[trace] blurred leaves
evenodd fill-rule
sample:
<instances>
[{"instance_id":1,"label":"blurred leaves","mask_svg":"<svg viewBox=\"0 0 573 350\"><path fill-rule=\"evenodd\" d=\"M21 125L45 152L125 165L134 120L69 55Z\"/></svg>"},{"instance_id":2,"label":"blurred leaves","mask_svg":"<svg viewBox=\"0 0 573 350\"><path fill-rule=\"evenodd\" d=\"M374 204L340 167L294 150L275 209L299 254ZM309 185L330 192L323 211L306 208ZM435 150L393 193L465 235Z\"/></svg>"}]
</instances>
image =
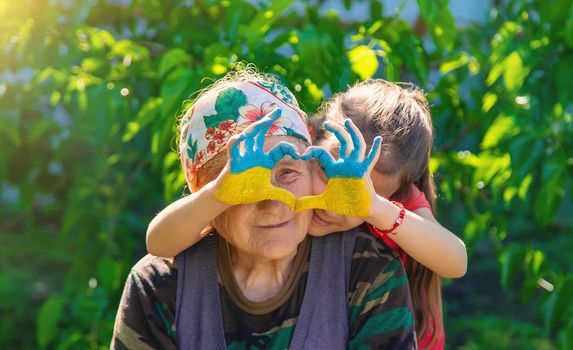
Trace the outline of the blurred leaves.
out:
<instances>
[{"instance_id":1,"label":"blurred leaves","mask_svg":"<svg viewBox=\"0 0 573 350\"><path fill-rule=\"evenodd\" d=\"M378 67L378 61L375 52L368 47L364 45L360 45L348 51L348 56L351 63L352 70L357 73L361 80L366 80L372 78L376 72Z\"/></svg>"},{"instance_id":2,"label":"blurred leaves","mask_svg":"<svg viewBox=\"0 0 573 350\"><path fill-rule=\"evenodd\" d=\"M249 24L240 28L241 36L245 38L248 46L253 47L257 42L259 40L263 39L271 28L273 24L279 17L293 2L292 0L272 0L268 6L263 10L258 12L254 18L248 22Z\"/></svg>"},{"instance_id":3,"label":"blurred leaves","mask_svg":"<svg viewBox=\"0 0 573 350\"><path fill-rule=\"evenodd\" d=\"M164 54L161 60L159 67L159 77L163 78L175 68L181 66L185 66L191 64L192 58L182 48L176 48L171 50Z\"/></svg>"},{"instance_id":4,"label":"blurred leaves","mask_svg":"<svg viewBox=\"0 0 573 350\"><path fill-rule=\"evenodd\" d=\"M420 14L427 24L434 40L438 47L446 51L450 51L454 46L457 34L455 22L448 5L448 0L417 0L420 10Z\"/></svg>"},{"instance_id":5,"label":"blurred leaves","mask_svg":"<svg viewBox=\"0 0 573 350\"><path fill-rule=\"evenodd\" d=\"M37 333L38 345L41 349L45 349L56 337L58 335L59 323L62 317L62 313L65 303L65 298L59 294L54 294L43 304L39 311L37 321Z\"/></svg>"},{"instance_id":6,"label":"blurred leaves","mask_svg":"<svg viewBox=\"0 0 573 350\"><path fill-rule=\"evenodd\" d=\"M485 134L481 144L482 149L486 149L496 147L503 141L508 139L520 133L519 127L515 123L512 116L499 115L490 126Z\"/></svg>"}]
</instances>

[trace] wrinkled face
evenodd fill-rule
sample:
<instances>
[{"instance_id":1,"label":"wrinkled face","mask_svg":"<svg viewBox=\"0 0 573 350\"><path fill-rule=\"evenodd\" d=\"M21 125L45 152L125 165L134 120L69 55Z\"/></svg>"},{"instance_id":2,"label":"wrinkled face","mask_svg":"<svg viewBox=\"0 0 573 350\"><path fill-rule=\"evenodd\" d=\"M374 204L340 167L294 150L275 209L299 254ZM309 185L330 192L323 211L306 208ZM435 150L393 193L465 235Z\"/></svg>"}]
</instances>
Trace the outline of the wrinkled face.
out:
<instances>
[{"instance_id":1,"label":"wrinkled face","mask_svg":"<svg viewBox=\"0 0 573 350\"><path fill-rule=\"evenodd\" d=\"M277 201L267 200L252 204L236 205L228 209L214 221L214 225L218 232L223 236L236 252L248 254L256 258L269 259L280 259L290 256L295 253L299 243L307 236L312 215L312 210L295 213L286 204ZM286 189L294 194L297 198L312 194L312 181L309 162L301 161L296 161L286 155L271 171L271 182L274 186ZM298 150L301 154L304 148L300 143L295 143L291 137L283 136L269 136L265 144L265 149L268 150L281 141L288 141L298 146Z\"/></svg>"},{"instance_id":2,"label":"wrinkled face","mask_svg":"<svg viewBox=\"0 0 573 350\"><path fill-rule=\"evenodd\" d=\"M348 230L358 226L365 221L360 218L346 216L330 211L319 209L314 209L309 233L314 236L321 236L335 232L340 232ZM388 199L399 187L399 175L387 175L378 170L375 166L371 173L371 177L376 193ZM312 168L312 174L313 194L317 195L324 192L328 179L318 162L314 162ZM326 142L324 146L336 157L338 157L338 146L334 143L330 142ZM384 160L380 159L378 165Z\"/></svg>"}]
</instances>

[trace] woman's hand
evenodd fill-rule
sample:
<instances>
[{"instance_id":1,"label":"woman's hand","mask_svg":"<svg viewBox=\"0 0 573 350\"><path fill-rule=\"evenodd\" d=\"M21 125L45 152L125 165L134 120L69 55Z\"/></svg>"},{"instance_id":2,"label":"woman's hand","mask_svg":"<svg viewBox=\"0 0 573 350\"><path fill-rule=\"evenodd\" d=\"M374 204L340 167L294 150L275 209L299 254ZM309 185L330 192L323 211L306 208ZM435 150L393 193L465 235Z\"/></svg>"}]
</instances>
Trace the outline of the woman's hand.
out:
<instances>
[{"instance_id":1,"label":"woman's hand","mask_svg":"<svg viewBox=\"0 0 573 350\"><path fill-rule=\"evenodd\" d=\"M374 165L379 157L382 138L378 136L374 139L372 147L366 156L366 144L363 136L351 120L347 119L344 123L344 127L338 124L325 123L325 129L333 133L341 145L338 159L334 158L329 151L321 147L314 146L309 148L300 159L306 160L317 158L323 167L328 179L327 187L321 195L303 197L298 200L296 211L318 208L336 212L343 215L357 217L366 217L370 215L372 202L377 197L371 181L370 174Z\"/></svg>"},{"instance_id":2,"label":"woman's hand","mask_svg":"<svg viewBox=\"0 0 573 350\"><path fill-rule=\"evenodd\" d=\"M271 184L271 172L273 168L284 156L288 155L295 159L301 159L293 146L286 142L280 142L268 152L264 152L265 135L272 125L281 115L281 110L277 109L248 127L240 134L232 137L228 142L228 152L229 160L227 165L218 178L214 195L217 200L229 205L256 203L265 200L276 200L287 204L291 209L295 208L297 199L292 193L284 189L276 187ZM245 146L242 153L240 148L241 142Z\"/></svg>"}]
</instances>

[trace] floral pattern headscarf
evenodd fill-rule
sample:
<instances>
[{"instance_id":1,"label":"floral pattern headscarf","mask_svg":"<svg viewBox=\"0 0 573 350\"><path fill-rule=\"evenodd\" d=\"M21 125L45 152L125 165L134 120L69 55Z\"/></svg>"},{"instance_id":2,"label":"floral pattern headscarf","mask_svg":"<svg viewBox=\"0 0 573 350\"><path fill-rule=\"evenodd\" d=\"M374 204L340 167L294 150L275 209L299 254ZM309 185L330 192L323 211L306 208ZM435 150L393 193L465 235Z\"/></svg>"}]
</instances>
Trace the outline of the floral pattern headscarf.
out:
<instances>
[{"instance_id":1,"label":"floral pattern headscarf","mask_svg":"<svg viewBox=\"0 0 573 350\"><path fill-rule=\"evenodd\" d=\"M277 83L262 81L243 81L226 85L222 88L207 92L188 110L183 119L181 127L180 153L187 181L191 180L195 173L207 162L216 155L226 149L226 144L230 137L239 133L248 126L278 107L282 110L281 116L272 126L267 135L293 136L301 139L311 145L311 138L306 123L307 116L299 107L292 93L285 87Z\"/></svg>"}]
</instances>

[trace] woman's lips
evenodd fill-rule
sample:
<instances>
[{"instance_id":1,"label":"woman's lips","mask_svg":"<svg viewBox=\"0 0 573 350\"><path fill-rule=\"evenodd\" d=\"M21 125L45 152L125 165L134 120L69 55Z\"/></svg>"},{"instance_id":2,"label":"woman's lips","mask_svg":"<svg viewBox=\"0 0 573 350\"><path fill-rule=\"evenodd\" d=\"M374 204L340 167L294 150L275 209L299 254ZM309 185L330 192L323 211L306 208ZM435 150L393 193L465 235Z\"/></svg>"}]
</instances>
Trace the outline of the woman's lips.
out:
<instances>
[{"instance_id":1,"label":"woman's lips","mask_svg":"<svg viewBox=\"0 0 573 350\"><path fill-rule=\"evenodd\" d=\"M290 221L286 221L281 223L276 224L264 225L258 225L259 228L267 229L280 228L286 226L289 222Z\"/></svg>"},{"instance_id":2,"label":"woman's lips","mask_svg":"<svg viewBox=\"0 0 573 350\"><path fill-rule=\"evenodd\" d=\"M332 223L321 218L318 214L314 213L313 216L313 221L317 224L321 226L327 226L332 225Z\"/></svg>"}]
</instances>

